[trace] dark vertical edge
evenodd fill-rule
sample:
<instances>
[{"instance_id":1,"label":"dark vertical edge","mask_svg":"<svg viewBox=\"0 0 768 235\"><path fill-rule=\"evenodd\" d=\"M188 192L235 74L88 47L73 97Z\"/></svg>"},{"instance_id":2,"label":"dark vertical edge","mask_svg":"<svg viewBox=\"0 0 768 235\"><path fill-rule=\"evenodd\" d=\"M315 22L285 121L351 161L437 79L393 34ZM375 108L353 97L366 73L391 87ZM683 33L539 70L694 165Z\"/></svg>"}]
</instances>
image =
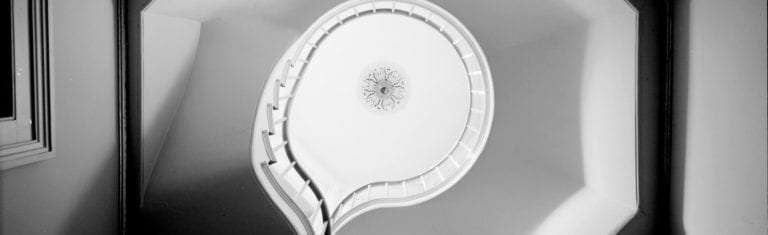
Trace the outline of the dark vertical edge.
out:
<instances>
[{"instance_id":1,"label":"dark vertical edge","mask_svg":"<svg viewBox=\"0 0 768 235\"><path fill-rule=\"evenodd\" d=\"M135 36L138 30L133 25L138 17L131 14L140 14L134 11L133 6L134 1L125 1L123 4L124 11L123 16L123 26L125 41L124 45L125 59L125 75L126 81L125 86L126 96L126 116L127 120L126 125L126 143L127 147L126 156L126 160L124 168L125 172L125 183L124 187L125 193L125 234L132 234L138 233L131 227L139 227L135 223L140 223L140 200L141 164L141 93L140 58L140 51L134 48L140 47L140 37Z\"/></svg>"},{"instance_id":2,"label":"dark vertical edge","mask_svg":"<svg viewBox=\"0 0 768 235\"><path fill-rule=\"evenodd\" d=\"M663 13L661 26L664 25L664 44L662 50L664 60L663 75L664 79L663 84L665 91L663 98L664 107L663 114L663 127L664 133L662 157L664 161L663 164L663 177L659 183L661 187L659 197L660 203L657 209L664 215L659 217L662 230L660 231L671 234L673 225L672 218L672 176L673 144L673 115L674 111L673 98L674 70L673 35L674 25L672 4L676 0L665 0L663 3Z\"/></svg>"},{"instance_id":3,"label":"dark vertical edge","mask_svg":"<svg viewBox=\"0 0 768 235\"><path fill-rule=\"evenodd\" d=\"M685 188L684 176L686 168L686 162L688 102L689 67L690 33L690 10L691 0L677 0L672 2L671 9L672 13L673 29L672 43L673 47L673 112L672 157L670 166L671 180L670 190L671 198L670 204L671 210L670 217L672 234L686 234L683 221L683 202L685 194L684 190Z\"/></svg>"},{"instance_id":4,"label":"dark vertical edge","mask_svg":"<svg viewBox=\"0 0 768 235\"><path fill-rule=\"evenodd\" d=\"M115 0L115 26L116 48L116 63L117 91L118 99L117 99L118 157L118 230L120 234L127 234L126 222L127 210L127 196L126 192L127 178L127 160L128 156L127 135L127 123L126 116L127 112L126 87L127 80L126 75L126 64L125 20L124 14L125 12L123 0Z\"/></svg>"},{"instance_id":5,"label":"dark vertical edge","mask_svg":"<svg viewBox=\"0 0 768 235\"><path fill-rule=\"evenodd\" d=\"M54 111L52 103L53 93L51 88L52 78L50 72L52 65L52 58L50 58L51 43L49 37L48 0L29 0L28 3L29 36L30 40L29 46L30 60L31 99L31 119L33 120L32 131L33 138L37 143L41 144L41 153L49 156L44 158L54 157L53 151L54 139L53 133L54 129L53 124L53 119Z\"/></svg>"},{"instance_id":6,"label":"dark vertical edge","mask_svg":"<svg viewBox=\"0 0 768 235\"><path fill-rule=\"evenodd\" d=\"M129 1L117 0L119 11L119 31L122 35L120 49L122 54L121 71L124 80L123 87L124 114L123 115L125 127L124 137L125 147L121 169L123 180L121 190L124 195L123 201L124 205L121 229L124 234L135 234L141 232L141 171L142 165L141 146L141 103L142 99L141 52L141 11L152 0L133 0Z\"/></svg>"},{"instance_id":7,"label":"dark vertical edge","mask_svg":"<svg viewBox=\"0 0 768 235\"><path fill-rule=\"evenodd\" d=\"M52 102L53 98L52 79L51 71L53 58L50 57L50 52L52 49L50 38L49 15L49 9L48 0L40 0L40 12L41 30L40 34L41 40L41 53L40 55L42 59L41 64L43 71L41 71L43 90L41 95L43 110L41 114L43 120L40 125L41 141L49 153L53 153L53 149L55 144L54 131L55 131L54 122L55 110Z\"/></svg>"},{"instance_id":8,"label":"dark vertical edge","mask_svg":"<svg viewBox=\"0 0 768 235\"><path fill-rule=\"evenodd\" d=\"M669 0L628 0L637 10L639 15L638 50L638 108L637 112L638 150L638 212L619 233L624 234L669 234L671 225L670 216L670 162L671 158L672 114L672 24Z\"/></svg>"},{"instance_id":9,"label":"dark vertical edge","mask_svg":"<svg viewBox=\"0 0 768 235\"><path fill-rule=\"evenodd\" d=\"M45 154L53 155L54 135L53 119L54 111L52 104L53 93L51 87L52 78L50 72L52 65L52 58L50 58L51 43L49 37L49 21L48 0L34 0L29 2L30 12L29 16L30 28L31 49L30 54L32 74L31 78L33 91L32 93L32 118L37 122L33 126L33 138L37 140L41 144Z\"/></svg>"}]
</instances>

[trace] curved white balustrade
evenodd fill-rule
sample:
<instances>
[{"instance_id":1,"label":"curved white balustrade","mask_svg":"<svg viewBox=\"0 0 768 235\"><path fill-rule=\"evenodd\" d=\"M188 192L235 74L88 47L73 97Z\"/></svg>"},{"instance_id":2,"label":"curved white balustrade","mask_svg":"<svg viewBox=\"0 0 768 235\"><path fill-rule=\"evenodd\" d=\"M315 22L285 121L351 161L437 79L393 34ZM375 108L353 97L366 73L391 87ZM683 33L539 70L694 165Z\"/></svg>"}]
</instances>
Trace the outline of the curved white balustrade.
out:
<instances>
[{"instance_id":1,"label":"curved white balustrade","mask_svg":"<svg viewBox=\"0 0 768 235\"><path fill-rule=\"evenodd\" d=\"M289 50L275 69L263 95L264 100L260 106L264 114L257 118L256 131L259 135L254 139L261 139L269 160L265 162L255 162L258 174L273 198L283 202L282 206L297 216L287 216L296 227L303 227L306 233L332 233L356 216L375 208L412 205L432 198L456 183L471 167L484 147L489 131L493 113L493 92L490 71L482 51L475 40L461 23L441 8L425 1L406 0L402 1L351 1L340 5L322 16ZM362 18L380 14L386 14L418 20L440 34L445 42L450 44L462 65L460 77L464 77L467 83L465 94L468 98L464 127L448 152L427 170L411 177L399 180L370 182L350 192L339 201L330 203L322 194L333 194L337 191L324 192L317 184L333 185L338 182L313 182L312 176L303 169L301 160L297 160L291 148L293 144L289 139L288 131L291 121L291 108L308 66L327 38L346 23Z\"/></svg>"}]
</instances>

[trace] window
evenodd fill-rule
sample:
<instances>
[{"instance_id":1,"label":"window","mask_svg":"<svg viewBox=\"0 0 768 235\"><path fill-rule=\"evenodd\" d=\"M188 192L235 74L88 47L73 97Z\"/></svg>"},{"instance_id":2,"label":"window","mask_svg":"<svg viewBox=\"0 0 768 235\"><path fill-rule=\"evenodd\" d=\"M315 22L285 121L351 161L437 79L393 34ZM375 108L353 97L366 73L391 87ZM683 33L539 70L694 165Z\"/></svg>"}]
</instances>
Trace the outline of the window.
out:
<instances>
[{"instance_id":1,"label":"window","mask_svg":"<svg viewBox=\"0 0 768 235\"><path fill-rule=\"evenodd\" d=\"M0 169L6 169L53 157L50 153L52 149L51 132L52 128L50 97L50 84L48 51L47 0L11 0L3 3L3 29L7 32L2 52L9 64L5 64L4 74L0 80L0 127Z\"/></svg>"},{"instance_id":2,"label":"window","mask_svg":"<svg viewBox=\"0 0 768 235\"><path fill-rule=\"evenodd\" d=\"M2 71L3 76L0 80L0 120L11 118L14 116L14 102L13 95L14 97L13 84L13 62L11 62L11 65L6 64ZM13 61L13 48L12 40L13 34L13 26L12 1L7 1L2 3L1 9L4 14L2 18L2 29L5 41L2 47L2 55L8 60Z\"/></svg>"}]
</instances>

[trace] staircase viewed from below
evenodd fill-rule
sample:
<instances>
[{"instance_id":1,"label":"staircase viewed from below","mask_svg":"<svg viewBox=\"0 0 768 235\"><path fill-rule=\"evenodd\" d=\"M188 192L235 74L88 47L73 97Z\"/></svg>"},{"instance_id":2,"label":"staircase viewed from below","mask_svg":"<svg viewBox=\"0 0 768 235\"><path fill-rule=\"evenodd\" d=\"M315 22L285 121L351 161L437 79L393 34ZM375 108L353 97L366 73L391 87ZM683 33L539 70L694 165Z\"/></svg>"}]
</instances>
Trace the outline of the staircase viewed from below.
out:
<instances>
[{"instance_id":1,"label":"staircase viewed from below","mask_svg":"<svg viewBox=\"0 0 768 235\"><path fill-rule=\"evenodd\" d=\"M255 231L280 234L429 234L460 233L609 234L620 230L637 211L637 12L623 0L458 1L454 0L339 1L155 0L143 11L143 76L148 86L159 85L145 90L148 98L169 93L167 106L157 106L145 113L158 119L145 155L144 176L147 184L143 213L156 231L170 233Z\"/></svg>"},{"instance_id":2,"label":"staircase viewed from below","mask_svg":"<svg viewBox=\"0 0 768 235\"><path fill-rule=\"evenodd\" d=\"M254 164L262 182L276 201L283 201L287 212L295 214L294 223L309 233L321 234L334 232L357 215L376 208L412 205L436 196L458 181L470 168L481 152L490 127L493 107L493 93L489 69L480 48L464 26L442 9L423 1L350 1L339 6L324 15L295 43L276 67L264 91L254 131ZM317 77L309 66L313 63L329 64L321 60L368 60L343 51L324 56L322 49L334 52L334 42L356 43L354 34L366 27L390 30L390 34L408 35L410 30L431 32L436 40L428 42L449 45L436 50L449 49L446 54L457 59L446 63L431 61L427 70L447 69L439 66L458 65L458 74L443 79L454 79L464 86L453 95L465 99L463 103L439 105L457 105L464 112L453 112L462 123L449 148L433 154L438 157L436 162L427 162L427 167L419 173L406 178L391 180L387 177L360 185L328 181L329 177L313 181L312 171L307 171L302 161L293 150L296 145L289 139L293 118L293 100L303 98L300 93L317 87L302 87L302 81L312 79L328 79L323 76ZM399 109L416 109L421 96L413 93L425 88L420 81L399 81L402 87L373 84L369 87L380 89L368 91L368 96L387 95L387 89L402 89L402 93L383 101L373 102L375 111L368 110L362 105L354 104L346 109L362 109L363 114L383 122L400 121L393 116L403 113L383 113ZM365 82L390 82L397 72L400 79L425 79L405 77L406 72L421 65L422 60L399 66L389 65L367 75ZM380 38L376 43L388 50L404 51L423 45L405 46ZM395 60L398 56L385 54L380 56L374 55L367 62L376 64L380 60L410 63L406 60ZM337 80L357 85L358 75L352 72L352 76L336 76ZM391 18L402 20L401 24L418 25L415 27L386 27ZM323 120L312 119L313 125L331 125ZM412 146L399 146L405 148L429 143L412 140ZM343 126L335 130L341 134L351 131ZM365 71L365 67L350 66L350 70ZM322 167L313 167L314 172L324 175ZM379 169L383 171L398 172L397 167ZM340 145L354 145L359 142L334 142ZM410 71L407 75L423 75L418 71ZM411 122L425 119L411 116ZM405 157L413 159L421 157L413 154ZM343 118L348 114L341 113L334 118ZM411 103L402 103L397 99L407 99ZM367 158L375 165L377 158ZM405 158L400 165L410 164ZM421 113L430 113L428 106ZM262 159L262 150L268 159ZM340 54L351 58L338 58ZM304 158L320 156L310 154ZM357 96L347 96L350 101ZM401 138L409 138L406 132ZM320 158L316 161L332 160ZM328 146L335 143L321 143Z\"/></svg>"}]
</instances>

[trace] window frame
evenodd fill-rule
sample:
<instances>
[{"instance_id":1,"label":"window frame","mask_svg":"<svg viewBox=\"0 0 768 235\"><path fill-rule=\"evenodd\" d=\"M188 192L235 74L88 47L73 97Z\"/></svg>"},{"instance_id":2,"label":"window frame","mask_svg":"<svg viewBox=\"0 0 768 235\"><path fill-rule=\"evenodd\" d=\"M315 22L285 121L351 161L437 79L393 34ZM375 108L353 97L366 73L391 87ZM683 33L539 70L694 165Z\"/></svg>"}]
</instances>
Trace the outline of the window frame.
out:
<instances>
[{"instance_id":1,"label":"window frame","mask_svg":"<svg viewBox=\"0 0 768 235\"><path fill-rule=\"evenodd\" d=\"M29 127L31 139L7 144L0 146L0 170L4 170L52 158L56 155L53 152L54 141L53 136L53 111L51 99L52 91L50 69L51 65L50 54L48 15L48 0L27 0L26 13L28 40L20 46L14 40L13 44L14 58L18 57L18 53L28 53L29 63L29 69L30 91L29 96L23 96L17 92L14 96L16 104L28 101L30 112L29 119L23 118L19 115L17 106L13 118L4 118L3 122L13 121L17 123L29 122ZM14 79L17 74L16 64L12 63L14 70ZM12 125L13 131L19 131L19 125ZM14 24L17 17L14 13Z\"/></svg>"}]
</instances>

